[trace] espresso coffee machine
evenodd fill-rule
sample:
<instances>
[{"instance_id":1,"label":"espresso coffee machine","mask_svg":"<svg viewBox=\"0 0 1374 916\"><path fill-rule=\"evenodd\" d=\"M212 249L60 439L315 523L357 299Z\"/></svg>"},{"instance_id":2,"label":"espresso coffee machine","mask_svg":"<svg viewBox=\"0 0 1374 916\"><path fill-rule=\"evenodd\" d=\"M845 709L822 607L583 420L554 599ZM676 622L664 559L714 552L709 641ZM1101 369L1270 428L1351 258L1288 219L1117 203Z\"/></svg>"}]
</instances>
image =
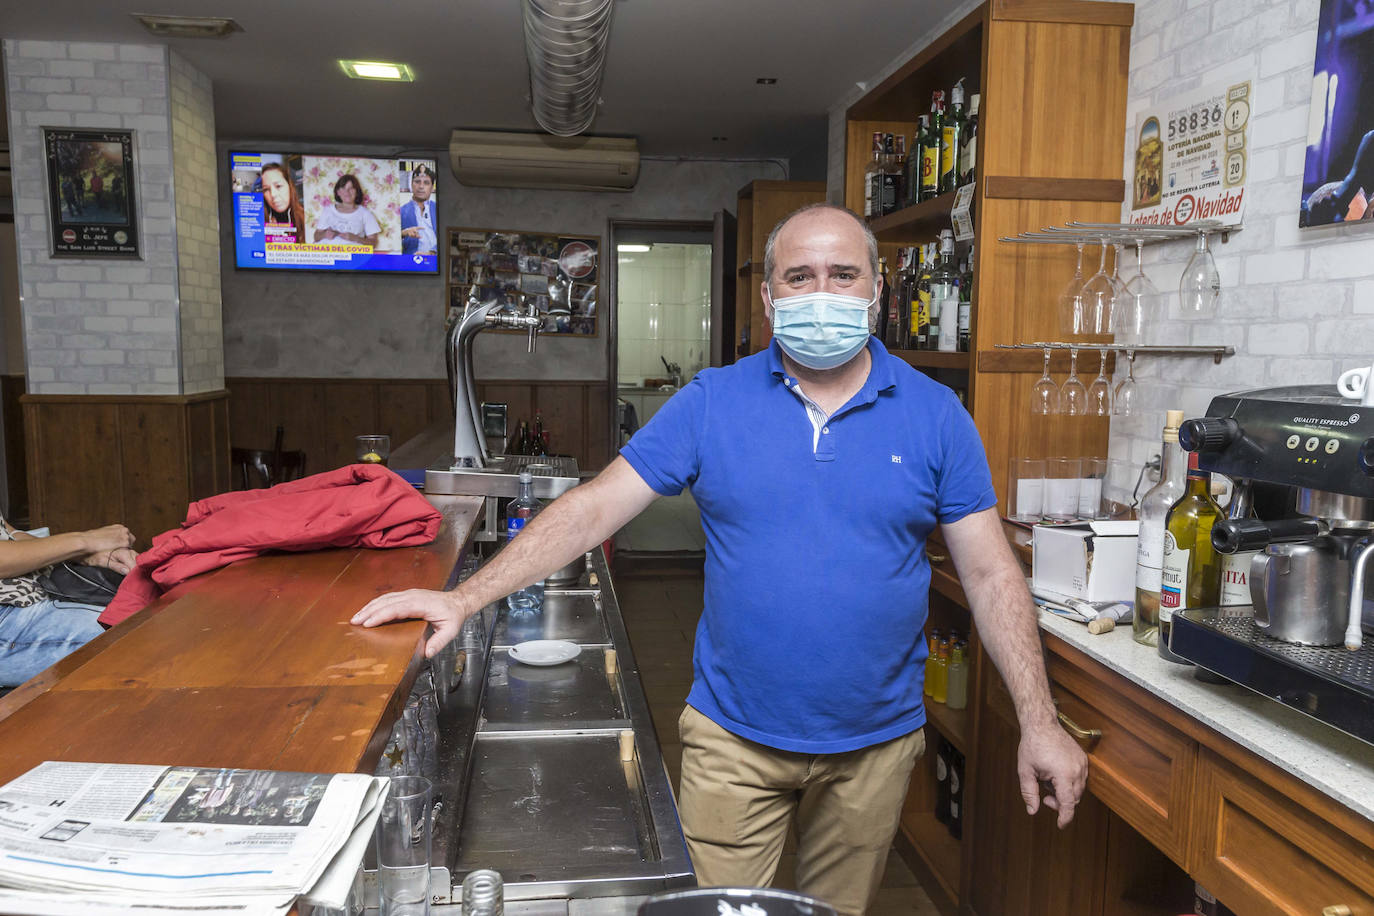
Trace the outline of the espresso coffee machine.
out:
<instances>
[{"instance_id":1,"label":"espresso coffee machine","mask_svg":"<svg viewBox=\"0 0 1374 916\"><path fill-rule=\"evenodd\" d=\"M1374 550L1374 410L1338 394L1334 386L1297 386L1240 392L1213 398L1206 416L1185 421L1178 432L1183 448L1197 453L1200 467L1267 494L1267 501L1255 500L1257 518L1228 518L1213 526L1213 545L1223 554L1258 550L1248 568L1251 605L1189 610L1175 615L1169 643L1174 652L1198 665L1374 744L1374 649L1366 632L1374 632L1374 617L1365 611L1365 572Z\"/></svg>"}]
</instances>

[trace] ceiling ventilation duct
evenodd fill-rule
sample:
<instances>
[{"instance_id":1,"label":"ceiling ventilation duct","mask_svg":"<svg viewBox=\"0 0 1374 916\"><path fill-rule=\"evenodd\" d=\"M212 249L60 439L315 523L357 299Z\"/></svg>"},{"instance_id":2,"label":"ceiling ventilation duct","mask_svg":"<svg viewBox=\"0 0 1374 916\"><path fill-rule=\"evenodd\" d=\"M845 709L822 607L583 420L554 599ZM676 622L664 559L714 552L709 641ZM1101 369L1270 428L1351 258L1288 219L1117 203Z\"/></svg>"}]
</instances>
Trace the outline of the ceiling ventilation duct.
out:
<instances>
[{"instance_id":1,"label":"ceiling ventilation duct","mask_svg":"<svg viewBox=\"0 0 1374 916\"><path fill-rule=\"evenodd\" d=\"M613 0L523 0L523 14L527 56L529 64L533 115L540 128L556 136L567 137L578 135L589 128L596 114L610 31Z\"/></svg>"}]
</instances>

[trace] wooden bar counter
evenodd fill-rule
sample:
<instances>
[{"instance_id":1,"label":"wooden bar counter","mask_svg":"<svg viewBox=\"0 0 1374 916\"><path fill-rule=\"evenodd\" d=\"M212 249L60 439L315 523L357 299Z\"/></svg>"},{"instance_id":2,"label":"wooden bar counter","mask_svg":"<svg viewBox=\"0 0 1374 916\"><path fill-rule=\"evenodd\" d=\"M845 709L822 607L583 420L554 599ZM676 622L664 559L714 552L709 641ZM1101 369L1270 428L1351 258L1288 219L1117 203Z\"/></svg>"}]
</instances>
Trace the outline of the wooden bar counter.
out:
<instances>
[{"instance_id":1,"label":"wooden bar counter","mask_svg":"<svg viewBox=\"0 0 1374 916\"><path fill-rule=\"evenodd\" d=\"M0 700L0 782L8 782L44 760L62 760L252 768L318 772L372 772L423 660L424 623L411 621L368 630L349 625L351 615L375 595L410 587L443 588L448 583L481 512L481 498L430 496L444 517L437 539L427 546L386 550L343 549L268 555L195 577Z\"/></svg>"}]
</instances>

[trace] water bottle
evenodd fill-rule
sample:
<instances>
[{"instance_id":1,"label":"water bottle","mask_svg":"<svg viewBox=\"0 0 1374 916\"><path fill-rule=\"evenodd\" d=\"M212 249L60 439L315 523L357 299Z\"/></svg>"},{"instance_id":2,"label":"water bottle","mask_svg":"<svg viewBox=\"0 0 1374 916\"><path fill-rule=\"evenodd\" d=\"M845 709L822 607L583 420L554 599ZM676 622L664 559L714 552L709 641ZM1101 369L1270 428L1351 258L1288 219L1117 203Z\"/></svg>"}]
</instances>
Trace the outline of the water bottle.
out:
<instances>
[{"instance_id":1,"label":"water bottle","mask_svg":"<svg viewBox=\"0 0 1374 916\"><path fill-rule=\"evenodd\" d=\"M522 470L519 474L519 489L517 497L509 503L506 512L506 541L512 540L543 507L543 503L532 495L533 474L528 470ZM512 613L520 614L536 612L541 608L544 590L543 579L516 591L507 597L507 606Z\"/></svg>"}]
</instances>

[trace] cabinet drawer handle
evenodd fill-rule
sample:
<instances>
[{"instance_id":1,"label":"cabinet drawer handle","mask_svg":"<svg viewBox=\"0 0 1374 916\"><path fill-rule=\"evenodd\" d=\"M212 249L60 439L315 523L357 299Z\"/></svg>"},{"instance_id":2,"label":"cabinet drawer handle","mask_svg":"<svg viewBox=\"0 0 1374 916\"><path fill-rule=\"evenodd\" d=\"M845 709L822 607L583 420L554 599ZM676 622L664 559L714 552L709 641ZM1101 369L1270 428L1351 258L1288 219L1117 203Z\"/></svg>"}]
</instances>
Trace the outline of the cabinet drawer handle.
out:
<instances>
[{"instance_id":1,"label":"cabinet drawer handle","mask_svg":"<svg viewBox=\"0 0 1374 916\"><path fill-rule=\"evenodd\" d=\"M1345 905L1333 905L1322 908L1322 916L1352 916L1352 911L1350 907Z\"/></svg>"},{"instance_id":2,"label":"cabinet drawer handle","mask_svg":"<svg viewBox=\"0 0 1374 916\"><path fill-rule=\"evenodd\" d=\"M1079 741L1087 742L1090 746L1102 738L1102 731L1098 729L1086 729L1080 726L1067 716L1064 712L1060 711L1057 715L1058 721L1070 734L1074 738Z\"/></svg>"},{"instance_id":3,"label":"cabinet drawer handle","mask_svg":"<svg viewBox=\"0 0 1374 916\"><path fill-rule=\"evenodd\" d=\"M948 555L934 552L927 550L926 552L929 562L933 565L938 565L943 563L948 559Z\"/></svg>"}]
</instances>

